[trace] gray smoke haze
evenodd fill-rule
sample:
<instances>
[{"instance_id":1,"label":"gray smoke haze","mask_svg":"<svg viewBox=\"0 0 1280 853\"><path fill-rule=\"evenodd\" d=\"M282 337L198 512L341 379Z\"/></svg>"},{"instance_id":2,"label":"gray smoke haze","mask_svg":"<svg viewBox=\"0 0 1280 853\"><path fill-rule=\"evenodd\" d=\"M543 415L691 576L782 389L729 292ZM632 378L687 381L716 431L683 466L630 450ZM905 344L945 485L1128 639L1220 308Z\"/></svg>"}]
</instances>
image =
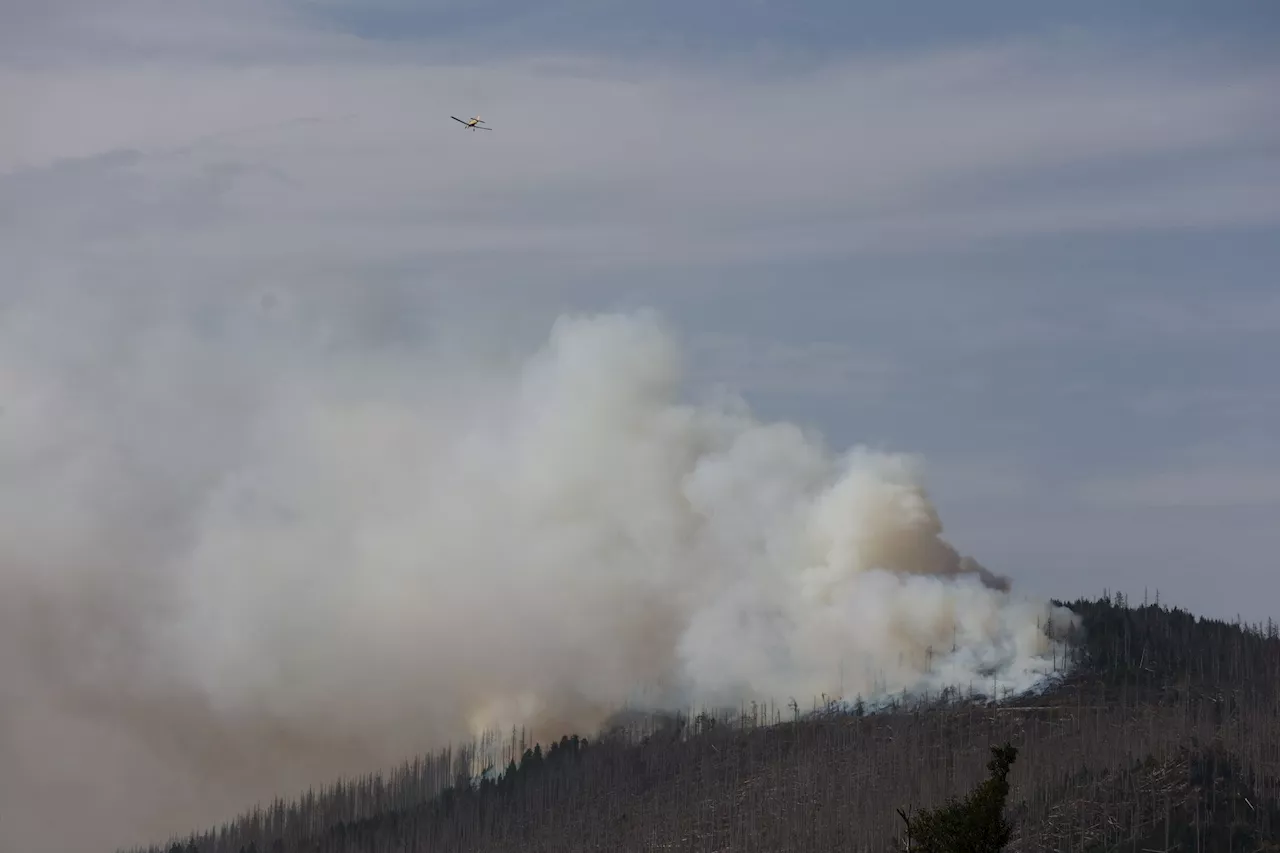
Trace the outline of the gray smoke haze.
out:
<instances>
[{"instance_id":1,"label":"gray smoke haze","mask_svg":"<svg viewBox=\"0 0 1280 853\"><path fill-rule=\"evenodd\" d=\"M561 317L540 349L512 354L475 327L424 342L405 336L375 348L363 345L359 293L341 300L284 290L181 297L138 287L91 299L80 289L50 286L0 307L0 849L37 853L99 851L207 826L263 799L387 765L489 726L532 725L545 735L588 729L637 694L676 706L768 698L903 691L971 681L1029 688L1055 651L1040 625L1069 615L1010 595L1007 584L945 543L917 459L860 448L837 453L800 425L759 422L735 399L685 400L680 347L657 316L642 314Z\"/></svg>"}]
</instances>

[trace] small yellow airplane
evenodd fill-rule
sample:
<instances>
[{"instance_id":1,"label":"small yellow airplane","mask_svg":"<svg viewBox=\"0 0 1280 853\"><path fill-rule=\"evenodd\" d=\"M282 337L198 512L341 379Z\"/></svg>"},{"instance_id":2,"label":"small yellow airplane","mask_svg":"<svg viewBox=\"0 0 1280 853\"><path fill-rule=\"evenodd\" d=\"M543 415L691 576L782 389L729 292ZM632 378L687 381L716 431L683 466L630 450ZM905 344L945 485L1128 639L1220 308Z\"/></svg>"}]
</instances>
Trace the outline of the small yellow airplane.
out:
<instances>
[{"instance_id":1,"label":"small yellow airplane","mask_svg":"<svg viewBox=\"0 0 1280 853\"><path fill-rule=\"evenodd\" d=\"M490 130L490 127L483 127L484 122L478 115L472 117L468 120L461 119L455 116L451 116L452 119L461 123L465 126L473 130L481 129Z\"/></svg>"}]
</instances>

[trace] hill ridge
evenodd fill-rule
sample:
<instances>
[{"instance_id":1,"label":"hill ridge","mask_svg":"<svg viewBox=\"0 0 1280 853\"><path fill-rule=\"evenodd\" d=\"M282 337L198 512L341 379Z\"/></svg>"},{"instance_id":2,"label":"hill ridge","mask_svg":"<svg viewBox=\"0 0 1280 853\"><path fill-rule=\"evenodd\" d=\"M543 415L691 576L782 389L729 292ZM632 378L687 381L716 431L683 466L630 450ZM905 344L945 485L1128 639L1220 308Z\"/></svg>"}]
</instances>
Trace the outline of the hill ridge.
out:
<instances>
[{"instance_id":1,"label":"hill ridge","mask_svg":"<svg viewBox=\"0 0 1280 853\"><path fill-rule=\"evenodd\" d=\"M1131 607L1125 597L1104 592L1100 599L1057 602L1082 616L1082 630L1044 688L1001 699L974 691L872 702L829 698L806 713L764 704L734 716L714 713L632 715L590 738L569 734L544 746L512 738L499 746L504 770L479 760L496 745L483 739L409 760L388 774L369 774L252 810L222 827L132 853L267 853L423 850L882 850L895 835L896 805L933 805L979 781L988 747L1009 737L1022 752L1010 780L1015 831L1010 853L1074 838L1071 850L1127 850L1140 840L1224 844L1179 849L1252 850L1280 838L1280 817L1274 806L1280 787L1280 633L1272 620L1260 626L1206 618L1155 602Z\"/></svg>"}]
</instances>

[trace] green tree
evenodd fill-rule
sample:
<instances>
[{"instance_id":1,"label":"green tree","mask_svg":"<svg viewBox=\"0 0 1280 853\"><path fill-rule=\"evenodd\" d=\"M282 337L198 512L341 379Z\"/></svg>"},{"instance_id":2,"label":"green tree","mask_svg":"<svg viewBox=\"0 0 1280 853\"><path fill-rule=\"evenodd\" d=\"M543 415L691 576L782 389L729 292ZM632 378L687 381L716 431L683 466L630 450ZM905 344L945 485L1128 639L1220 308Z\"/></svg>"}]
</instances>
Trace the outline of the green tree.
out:
<instances>
[{"instance_id":1,"label":"green tree","mask_svg":"<svg viewBox=\"0 0 1280 853\"><path fill-rule=\"evenodd\" d=\"M994 756L988 763L989 778L983 782L963 800L952 798L938 809L922 811L911 817L898 810L907 827L907 844L905 848L913 853L1000 853L1009 842L1012 828L1003 813L1009 791L1008 774L1019 750L1007 742L1003 746L990 748Z\"/></svg>"}]
</instances>

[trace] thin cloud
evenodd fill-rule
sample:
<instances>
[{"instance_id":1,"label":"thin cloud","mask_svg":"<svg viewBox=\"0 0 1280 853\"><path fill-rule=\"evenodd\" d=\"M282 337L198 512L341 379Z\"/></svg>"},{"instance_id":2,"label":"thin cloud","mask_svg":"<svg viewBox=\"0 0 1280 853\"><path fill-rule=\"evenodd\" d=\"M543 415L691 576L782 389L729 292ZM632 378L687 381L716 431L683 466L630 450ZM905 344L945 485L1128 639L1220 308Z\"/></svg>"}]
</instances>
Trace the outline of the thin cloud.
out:
<instances>
[{"instance_id":1,"label":"thin cloud","mask_svg":"<svg viewBox=\"0 0 1280 853\"><path fill-rule=\"evenodd\" d=\"M225 206L217 223L192 213L200 228L111 246L112 253L216 257L223 246L266 261L310 251L321 264L347 257L496 252L629 266L921 250L1066 232L1254 226L1280 221L1277 165L1252 153L1280 136L1265 106L1280 83L1280 69L1219 72L1202 80L1164 66L1116 57L1085 72L1065 68L1065 47L1017 47L848 63L785 79L737 82L720 74L677 75L656 66L637 79L637 67L595 62L596 78L535 62L466 67L364 62L242 69L176 64L165 78L139 70L9 72L0 84L27 107L24 130L0 155L8 169L54 168L58 157L94 157L120 148L144 153L147 161L127 167L132 186L94 201L113 220L132 197L152 197L211 169L238 169L236 186L226 195L194 194L189 204ZM1168 158L1176 153L1179 166L1138 180L1025 181L1039 171ZM449 126L448 115L462 111L490 115L497 131L481 138ZM16 204L58 207L57 192L36 200L14 193ZM36 229L45 238L77 240L76 230L50 233L45 222ZM31 223L14 237L30 239Z\"/></svg>"},{"instance_id":2,"label":"thin cloud","mask_svg":"<svg viewBox=\"0 0 1280 853\"><path fill-rule=\"evenodd\" d=\"M1091 482L1080 491L1087 502L1101 508L1124 509L1201 508L1224 508L1270 506L1280 505L1280 470L1260 470L1241 466L1223 467L1198 465L1191 468L1138 475L1130 478L1110 478Z\"/></svg>"},{"instance_id":3,"label":"thin cloud","mask_svg":"<svg viewBox=\"0 0 1280 853\"><path fill-rule=\"evenodd\" d=\"M1280 505L1280 449L1273 436L1255 434L1260 427L1254 425L1249 432L1221 436L1218 440L1199 443L1143 469L1090 478L1079 487L1078 494L1088 507L1116 510L1197 509L1256 509Z\"/></svg>"},{"instance_id":4,"label":"thin cloud","mask_svg":"<svg viewBox=\"0 0 1280 853\"><path fill-rule=\"evenodd\" d=\"M1210 339L1238 340L1248 336L1272 336L1280 333L1280 296L1271 291L1233 294L1231 299L1224 299L1221 291L1214 288L1176 302L1166 299L1148 299L1120 298L1107 308L1111 323L1122 329L1125 334L1139 333L1159 339L1192 341ZM1259 186L1259 196L1268 188Z\"/></svg>"},{"instance_id":5,"label":"thin cloud","mask_svg":"<svg viewBox=\"0 0 1280 853\"><path fill-rule=\"evenodd\" d=\"M703 334L690 352L691 360L698 366L694 379L710 385L723 385L733 388L750 387L754 392L803 396L810 399L847 398L868 402L888 392L904 370L901 366L879 355L860 353L852 346L841 342L815 341L798 344L756 339L739 335Z\"/></svg>"},{"instance_id":6,"label":"thin cloud","mask_svg":"<svg viewBox=\"0 0 1280 853\"><path fill-rule=\"evenodd\" d=\"M0 33L0 68L74 68L194 65L231 65L264 60L276 65L315 59L319 55L349 58L361 55L365 46L358 38L321 26L295 4L284 0L219 0L215 3L198 0L117 0L109 4L86 0L0 0L0 18L7 23Z\"/></svg>"}]
</instances>

